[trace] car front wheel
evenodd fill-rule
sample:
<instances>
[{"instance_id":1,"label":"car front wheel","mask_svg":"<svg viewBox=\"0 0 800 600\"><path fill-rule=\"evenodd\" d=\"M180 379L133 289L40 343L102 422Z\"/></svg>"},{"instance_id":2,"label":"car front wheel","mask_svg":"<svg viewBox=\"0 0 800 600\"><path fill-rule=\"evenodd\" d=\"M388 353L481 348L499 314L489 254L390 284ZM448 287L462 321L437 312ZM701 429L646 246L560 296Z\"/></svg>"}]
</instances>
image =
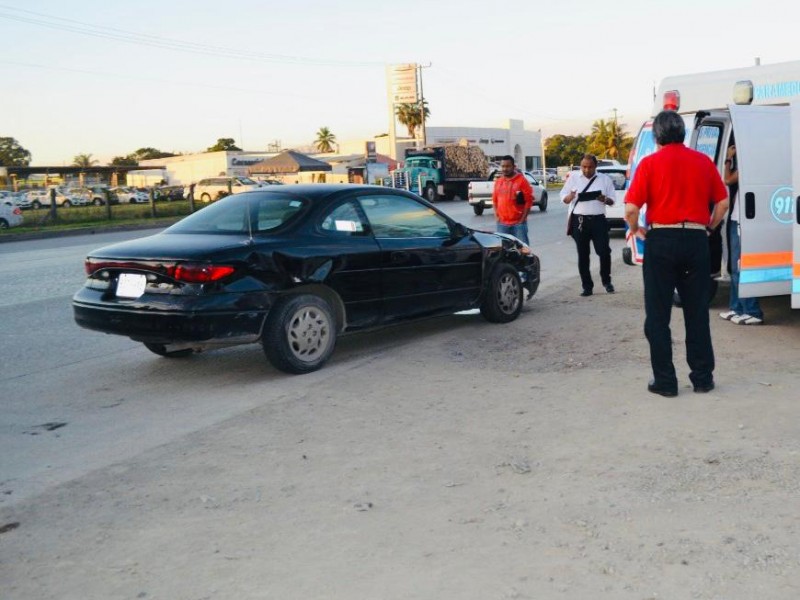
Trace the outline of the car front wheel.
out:
<instances>
[{"instance_id":1,"label":"car front wheel","mask_svg":"<svg viewBox=\"0 0 800 600\"><path fill-rule=\"evenodd\" d=\"M498 323L506 323L515 320L521 312L523 300L523 289L519 274L515 268L506 263L500 263L494 269L485 298L480 308L481 313L487 321Z\"/></svg>"},{"instance_id":2,"label":"car front wheel","mask_svg":"<svg viewBox=\"0 0 800 600\"><path fill-rule=\"evenodd\" d=\"M435 203L438 196L436 188L433 184L428 184L425 188L424 193L424 197L427 201L431 203Z\"/></svg>"},{"instance_id":3,"label":"car front wheel","mask_svg":"<svg viewBox=\"0 0 800 600\"><path fill-rule=\"evenodd\" d=\"M547 209L548 201L548 197L547 192L543 192L541 200L539 204L539 208L541 212L545 212Z\"/></svg>"},{"instance_id":4,"label":"car front wheel","mask_svg":"<svg viewBox=\"0 0 800 600\"><path fill-rule=\"evenodd\" d=\"M263 349L271 364L276 368L289 374L302 374L320 369L330 357L334 349L337 337L336 322L333 312L327 301L317 295L303 294L290 297L277 303L269 313L262 338Z\"/></svg>"}]
</instances>

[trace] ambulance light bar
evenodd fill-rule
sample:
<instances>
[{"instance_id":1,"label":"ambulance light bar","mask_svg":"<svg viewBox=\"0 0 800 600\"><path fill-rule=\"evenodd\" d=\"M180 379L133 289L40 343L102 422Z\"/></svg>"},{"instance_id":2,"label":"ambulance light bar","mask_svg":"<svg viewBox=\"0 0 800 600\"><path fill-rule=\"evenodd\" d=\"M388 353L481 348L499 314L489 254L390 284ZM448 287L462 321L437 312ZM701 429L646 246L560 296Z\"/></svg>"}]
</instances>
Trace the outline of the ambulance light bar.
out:
<instances>
[{"instance_id":1,"label":"ambulance light bar","mask_svg":"<svg viewBox=\"0 0 800 600\"><path fill-rule=\"evenodd\" d=\"M671 90L665 92L663 96L663 110L670 110L677 111L680 107L680 93L676 90Z\"/></svg>"},{"instance_id":2,"label":"ambulance light bar","mask_svg":"<svg viewBox=\"0 0 800 600\"><path fill-rule=\"evenodd\" d=\"M753 90L753 83L749 80L743 80L735 83L733 90L733 99L735 104L740 105L749 105L752 103L754 95Z\"/></svg>"}]
</instances>

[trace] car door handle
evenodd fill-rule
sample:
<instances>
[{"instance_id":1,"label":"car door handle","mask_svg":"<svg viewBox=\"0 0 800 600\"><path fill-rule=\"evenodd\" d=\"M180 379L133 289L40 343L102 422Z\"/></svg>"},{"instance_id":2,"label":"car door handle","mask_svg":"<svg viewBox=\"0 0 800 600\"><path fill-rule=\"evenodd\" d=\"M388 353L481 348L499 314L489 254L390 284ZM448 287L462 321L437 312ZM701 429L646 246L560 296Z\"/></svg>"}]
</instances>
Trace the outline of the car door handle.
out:
<instances>
[{"instance_id":1,"label":"car door handle","mask_svg":"<svg viewBox=\"0 0 800 600\"><path fill-rule=\"evenodd\" d=\"M401 262L405 262L409 259L410 255L407 251L393 251L390 256L391 262L397 263Z\"/></svg>"}]
</instances>

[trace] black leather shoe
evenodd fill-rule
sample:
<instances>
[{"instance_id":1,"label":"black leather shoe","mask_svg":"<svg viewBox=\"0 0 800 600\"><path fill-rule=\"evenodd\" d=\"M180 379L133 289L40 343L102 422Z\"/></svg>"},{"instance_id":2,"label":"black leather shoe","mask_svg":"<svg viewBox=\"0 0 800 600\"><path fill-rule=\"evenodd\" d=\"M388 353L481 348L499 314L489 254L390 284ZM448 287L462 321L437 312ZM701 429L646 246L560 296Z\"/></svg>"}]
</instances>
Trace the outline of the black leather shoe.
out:
<instances>
[{"instance_id":1,"label":"black leather shoe","mask_svg":"<svg viewBox=\"0 0 800 600\"><path fill-rule=\"evenodd\" d=\"M610 283L604 286L607 293L615 293L615 289L613 285L613 284Z\"/></svg>"},{"instance_id":2,"label":"black leather shoe","mask_svg":"<svg viewBox=\"0 0 800 600\"><path fill-rule=\"evenodd\" d=\"M593 295L593 291L590 289L585 289L581 292L580 296L585 297L587 297Z\"/></svg>"},{"instance_id":3,"label":"black leather shoe","mask_svg":"<svg viewBox=\"0 0 800 600\"><path fill-rule=\"evenodd\" d=\"M693 388L695 393L707 393L711 391L716 387L713 381L707 383L694 385Z\"/></svg>"},{"instance_id":4,"label":"black leather shoe","mask_svg":"<svg viewBox=\"0 0 800 600\"><path fill-rule=\"evenodd\" d=\"M657 386L654 380L651 380L648 384L647 388L649 392L660 395L666 397L677 397L678 393L677 389L668 389Z\"/></svg>"}]
</instances>

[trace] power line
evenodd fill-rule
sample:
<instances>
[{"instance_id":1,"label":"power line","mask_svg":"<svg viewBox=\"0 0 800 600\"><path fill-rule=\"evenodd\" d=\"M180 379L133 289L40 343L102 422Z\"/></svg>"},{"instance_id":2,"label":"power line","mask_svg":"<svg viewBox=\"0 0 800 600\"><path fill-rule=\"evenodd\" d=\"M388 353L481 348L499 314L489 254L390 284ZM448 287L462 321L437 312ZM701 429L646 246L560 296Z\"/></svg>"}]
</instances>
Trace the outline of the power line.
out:
<instances>
[{"instance_id":1,"label":"power line","mask_svg":"<svg viewBox=\"0 0 800 600\"><path fill-rule=\"evenodd\" d=\"M22 14L0 13L1 18L83 35L182 52L243 60L312 66L371 67L384 67L385 63L373 61L352 61L274 54L257 51L246 51L185 41L146 34L105 26L99 26L72 19L1 5L0 9Z\"/></svg>"}]
</instances>

